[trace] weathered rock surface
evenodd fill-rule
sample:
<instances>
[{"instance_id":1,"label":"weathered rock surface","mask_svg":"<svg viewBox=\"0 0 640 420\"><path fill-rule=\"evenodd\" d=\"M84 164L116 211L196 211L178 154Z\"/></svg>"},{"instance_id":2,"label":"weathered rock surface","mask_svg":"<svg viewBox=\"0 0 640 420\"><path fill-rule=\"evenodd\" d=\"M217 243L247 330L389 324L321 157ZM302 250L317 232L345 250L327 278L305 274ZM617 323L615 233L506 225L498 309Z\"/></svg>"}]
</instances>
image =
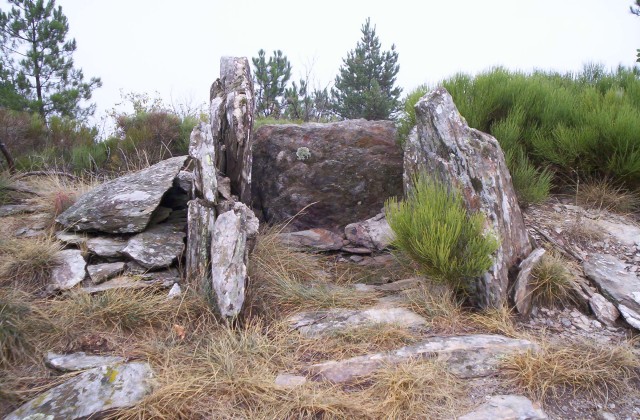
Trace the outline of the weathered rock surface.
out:
<instances>
[{"instance_id":1,"label":"weathered rock surface","mask_svg":"<svg viewBox=\"0 0 640 420\"><path fill-rule=\"evenodd\" d=\"M591 297L589 301L589 306L598 320L608 326L613 326L620 315L620 313L614 304L610 302L599 293L594 293Z\"/></svg>"},{"instance_id":2,"label":"weathered rock surface","mask_svg":"<svg viewBox=\"0 0 640 420\"><path fill-rule=\"evenodd\" d=\"M165 272L150 273L142 278L134 277L125 275L114 278L97 285L83 287L81 291L92 294L114 289L137 289L150 287L167 288L171 287L180 280L179 274L173 270L169 270Z\"/></svg>"},{"instance_id":3,"label":"weathered rock surface","mask_svg":"<svg viewBox=\"0 0 640 420\"><path fill-rule=\"evenodd\" d=\"M277 375L274 382L276 386L281 388L288 389L292 389L304 385L307 381L306 377L298 375L288 374L285 373Z\"/></svg>"},{"instance_id":4,"label":"weathered rock surface","mask_svg":"<svg viewBox=\"0 0 640 420\"><path fill-rule=\"evenodd\" d=\"M636 329L640 329L640 278L633 272L629 271L629 266L614 256L606 254L592 254L589 259L583 262L583 268L587 276L596 283L602 294L614 302L625 320Z\"/></svg>"},{"instance_id":5,"label":"weathered rock surface","mask_svg":"<svg viewBox=\"0 0 640 420\"><path fill-rule=\"evenodd\" d=\"M523 396L513 395L498 395L488 398L488 401L473 411L458 418L458 420L545 420L548 418L546 414L537 404L535 405L527 398Z\"/></svg>"},{"instance_id":6,"label":"weathered rock surface","mask_svg":"<svg viewBox=\"0 0 640 420\"><path fill-rule=\"evenodd\" d=\"M628 223L618 223L612 220L601 219L597 219L593 222L600 227L624 245L631 247L640 246L640 227L638 227Z\"/></svg>"},{"instance_id":7,"label":"weathered rock surface","mask_svg":"<svg viewBox=\"0 0 640 420\"><path fill-rule=\"evenodd\" d=\"M85 268L86 266L86 262L83 257L81 251L72 249L60 251L57 256L59 263L52 271L51 276L51 282L48 287L49 291L67 290L78 284L85 278L86 274Z\"/></svg>"},{"instance_id":8,"label":"weathered rock surface","mask_svg":"<svg viewBox=\"0 0 640 420\"><path fill-rule=\"evenodd\" d=\"M186 156L169 158L146 169L108 181L80 197L77 202L55 219L67 229L79 231L96 231L110 233L131 233L140 232L146 228L154 212L158 206L164 194L172 187L174 179L184 164Z\"/></svg>"},{"instance_id":9,"label":"weathered rock surface","mask_svg":"<svg viewBox=\"0 0 640 420\"><path fill-rule=\"evenodd\" d=\"M382 250L388 247L394 239L394 234L385 217L384 213L380 213L374 217L365 221L347 225L345 229L345 234L348 240L353 244L375 250Z\"/></svg>"},{"instance_id":10,"label":"weathered rock surface","mask_svg":"<svg viewBox=\"0 0 640 420\"><path fill-rule=\"evenodd\" d=\"M202 198L208 202L215 204L217 200L216 156L214 140L210 125L201 122L194 127L190 137L189 154L192 158L195 166L193 174L193 195L198 198Z\"/></svg>"},{"instance_id":11,"label":"weathered rock surface","mask_svg":"<svg viewBox=\"0 0 640 420\"><path fill-rule=\"evenodd\" d=\"M381 324L391 324L406 327L414 327L426 324L426 320L410 310L402 307L375 307L361 310L335 309L300 313L293 316L287 320L292 328L307 336L316 336L359 326Z\"/></svg>"},{"instance_id":12,"label":"weathered rock surface","mask_svg":"<svg viewBox=\"0 0 640 420\"><path fill-rule=\"evenodd\" d=\"M210 100L211 129L216 148L216 168L230 179L231 193L239 197L240 201L246 204L251 204L252 154L252 139L254 104L254 93L249 60L244 57L222 57L220 63L220 78L215 81L211 87Z\"/></svg>"},{"instance_id":13,"label":"weathered rock surface","mask_svg":"<svg viewBox=\"0 0 640 420\"><path fill-rule=\"evenodd\" d=\"M319 228L309 230L279 234L278 237L282 243L295 249L303 250L322 251L331 251L340 250L343 246L343 237L325 229Z\"/></svg>"},{"instance_id":14,"label":"weathered rock surface","mask_svg":"<svg viewBox=\"0 0 640 420\"><path fill-rule=\"evenodd\" d=\"M475 298L481 307L501 307L506 301L509 282L508 270L527 256L532 249L502 150L494 137L469 127L458 111L449 93L443 88L437 88L421 99L415 106L417 127L405 144L404 165L404 180L406 190L411 189L412 178L423 172L437 177L443 182L461 191L465 204L470 211L479 211L485 214L487 222L486 229L500 239L501 245L495 255L493 267L478 280Z\"/></svg>"},{"instance_id":15,"label":"weathered rock surface","mask_svg":"<svg viewBox=\"0 0 640 420\"><path fill-rule=\"evenodd\" d=\"M132 406L146 396L151 390L152 371L148 363L136 362L124 364L105 366L89 370L49 390L23 405L7 416L4 420L19 420L38 414L50 415L55 419L76 419L92 417L99 415L107 410Z\"/></svg>"},{"instance_id":16,"label":"weathered rock surface","mask_svg":"<svg viewBox=\"0 0 640 420\"><path fill-rule=\"evenodd\" d=\"M219 215L214 224L211 247L211 273L212 289L219 313L224 317L231 318L237 316L240 312L244 303L249 249L248 241L258 234L258 220L250 209L241 203L236 203L233 209Z\"/></svg>"},{"instance_id":17,"label":"weathered rock surface","mask_svg":"<svg viewBox=\"0 0 640 420\"><path fill-rule=\"evenodd\" d=\"M7 205L0 206L0 217L5 217L23 213L32 213L36 211L33 205L25 204L9 204Z\"/></svg>"},{"instance_id":18,"label":"weathered rock surface","mask_svg":"<svg viewBox=\"0 0 640 420\"><path fill-rule=\"evenodd\" d=\"M194 176L193 172L185 171L183 170L178 173L174 179L173 186L180 188L184 192L188 194L192 194L193 188Z\"/></svg>"},{"instance_id":19,"label":"weathered rock surface","mask_svg":"<svg viewBox=\"0 0 640 420\"><path fill-rule=\"evenodd\" d=\"M403 347L393 351L359 356L339 361L330 361L309 366L305 372L319 379L323 379L336 383L347 382L359 376L371 374L382 367L401 363L411 359L422 358L436 359L446 362L450 370L457 375L463 378L479 377L495 373L500 358L515 352L523 352L536 349L536 345L526 340L513 339L498 335L469 335L450 337L432 337L418 344Z\"/></svg>"},{"instance_id":20,"label":"weathered rock surface","mask_svg":"<svg viewBox=\"0 0 640 420\"><path fill-rule=\"evenodd\" d=\"M67 372L82 370L121 363L125 362L124 357L114 356L109 356L87 355L86 353L82 352L70 354L57 354L49 351L46 356L45 361L46 365L52 368L60 371Z\"/></svg>"},{"instance_id":21,"label":"weathered rock surface","mask_svg":"<svg viewBox=\"0 0 640 420\"><path fill-rule=\"evenodd\" d=\"M184 250L184 239L186 235L182 230L182 226L169 224L160 224L151 228L130 238L126 246L121 252L129 257L139 264L149 269L157 269L167 267L173 264L180 256Z\"/></svg>"},{"instance_id":22,"label":"weathered rock surface","mask_svg":"<svg viewBox=\"0 0 640 420\"><path fill-rule=\"evenodd\" d=\"M211 248L211 234L213 230L215 219L215 210L211 207L212 203L208 204L206 200L202 199L196 199L189 202L188 207L188 225L187 240L186 263L187 278L191 281L200 280L204 282L210 281L210 277L208 272Z\"/></svg>"},{"instance_id":23,"label":"weathered rock surface","mask_svg":"<svg viewBox=\"0 0 640 420\"><path fill-rule=\"evenodd\" d=\"M266 221L278 223L288 220L305 207L311 205L291 222L291 230L303 230L320 227L342 233L345 226L356 220L365 220L376 215L388 197L402 195L402 152L396 142L396 131L393 123L389 121L352 120L326 124L311 123L300 125L265 125L256 130L254 138L254 172L253 195L254 204Z\"/></svg>"},{"instance_id":24,"label":"weathered rock surface","mask_svg":"<svg viewBox=\"0 0 640 420\"><path fill-rule=\"evenodd\" d=\"M86 268L89 275L92 283L97 284L101 283L116 276L120 274L124 271L125 267L125 262L116 262L114 263L107 263L92 265L87 266Z\"/></svg>"},{"instance_id":25,"label":"weathered rock surface","mask_svg":"<svg viewBox=\"0 0 640 420\"><path fill-rule=\"evenodd\" d=\"M527 316L530 314L532 307L532 296L534 289L534 285L531 281L531 273L536 264L537 264L546 252L545 248L536 248L520 265L520 269L514 285L514 296L513 296L516 309L521 314Z\"/></svg>"}]
</instances>

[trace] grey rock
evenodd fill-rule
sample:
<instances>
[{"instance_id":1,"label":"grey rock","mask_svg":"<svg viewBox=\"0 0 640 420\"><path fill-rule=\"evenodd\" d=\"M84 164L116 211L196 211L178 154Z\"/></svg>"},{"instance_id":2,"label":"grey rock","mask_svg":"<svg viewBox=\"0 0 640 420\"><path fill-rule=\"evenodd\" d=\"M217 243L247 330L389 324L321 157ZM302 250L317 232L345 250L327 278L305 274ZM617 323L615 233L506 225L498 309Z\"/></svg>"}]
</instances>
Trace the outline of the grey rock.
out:
<instances>
[{"instance_id":1,"label":"grey rock","mask_svg":"<svg viewBox=\"0 0 640 420\"><path fill-rule=\"evenodd\" d=\"M500 246L493 259L494 263L490 270L477 280L475 293L470 297L481 307L501 307L506 303L509 280L508 271L531 252L531 246L502 150L494 137L469 127L456 108L450 95L442 86L426 95L415 105L417 126L405 144L404 165L405 190L410 191L415 176L424 173L436 176L447 185L460 190L467 209L473 212L479 211L485 215L487 223L486 230L500 239Z\"/></svg>"},{"instance_id":2,"label":"grey rock","mask_svg":"<svg viewBox=\"0 0 640 420\"><path fill-rule=\"evenodd\" d=\"M185 162L186 156L167 159L143 170L120 177L102 184L79 198L73 205L55 219L67 229L79 231L96 231L110 233L131 233L140 232L146 228L154 212L160 203L163 196L173 185L173 181Z\"/></svg>"},{"instance_id":3,"label":"grey rock","mask_svg":"<svg viewBox=\"0 0 640 420\"><path fill-rule=\"evenodd\" d=\"M71 354L57 354L52 352L48 352L45 359L45 363L50 367L59 371L68 372L88 369L125 362L124 357L114 356L108 356L88 355L84 352L80 352Z\"/></svg>"},{"instance_id":4,"label":"grey rock","mask_svg":"<svg viewBox=\"0 0 640 420\"><path fill-rule=\"evenodd\" d=\"M583 268L587 277L596 283L602 294L616 304L624 319L632 326L637 329L640 329L640 279L635 272L629 270L629 266L615 256L607 254L592 254L588 260L583 261Z\"/></svg>"},{"instance_id":5,"label":"grey rock","mask_svg":"<svg viewBox=\"0 0 640 420\"><path fill-rule=\"evenodd\" d=\"M49 415L56 419L78 419L98 416L108 410L133 406L151 392L152 371L149 364L140 362L98 367L84 372L36 397L8 415L4 420L19 420L29 416L40 414Z\"/></svg>"},{"instance_id":6,"label":"grey rock","mask_svg":"<svg viewBox=\"0 0 640 420\"><path fill-rule=\"evenodd\" d=\"M591 297L589 301L589 306L593 312L596 318L603 323L608 326L613 326L620 315L620 313L616 307L610 302L600 294L594 293Z\"/></svg>"},{"instance_id":7,"label":"grey rock","mask_svg":"<svg viewBox=\"0 0 640 420\"><path fill-rule=\"evenodd\" d=\"M180 171L174 179L173 185L178 187L187 194L191 194L193 189L194 173L187 171Z\"/></svg>"},{"instance_id":8,"label":"grey rock","mask_svg":"<svg viewBox=\"0 0 640 420\"><path fill-rule=\"evenodd\" d=\"M458 420L544 420L548 419L547 415L538 404L534 404L527 398L523 396L513 395L497 395L489 397L488 401L473 411L458 418Z\"/></svg>"},{"instance_id":9,"label":"grey rock","mask_svg":"<svg viewBox=\"0 0 640 420\"><path fill-rule=\"evenodd\" d=\"M413 327L426 324L426 320L410 310L402 307L376 307L367 309L359 310L335 309L323 311L315 311L296 314L288 318L288 322L292 328L307 336L317 336L328 333L361 326L380 324L391 324L406 327Z\"/></svg>"},{"instance_id":10,"label":"grey rock","mask_svg":"<svg viewBox=\"0 0 640 420\"><path fill-rule=\"evenodd\" d=\"M217 177L218 193L223 199L228 200L232 200L231 186L231 182L229 178L218 175Z\"/></svg>"},{"instance_id":11,"label":"grey rock","mask_svg":"<svg viewBox=\"0 0 640 420\"><path fill-rule=\"evenodd\" d=\"M179 284L175 283L171 288L168 293L167 298L171 300L180 297L182 294L182 290Z\"/></svg>"},{"instance_id":12,"label":"grey rock","mask_svg":"<svg viewBox=\"0 0 640 420\"><path fill-rule=\"evenodd\" d=\"M223 317L232 318L238 315L243 307L245 296L245 286L247 279L247 268L249 249L248 241L257 235L259 222L251 210L242 203L235 203L234 209L219 215L214 224L211 247L211 276L213 297L216 304L217 310Z\"/></svg>"},{"instance_id":13,"label":"grey rock","mask_svg":"<svg viewBox=\"0 0 640 420\"><path fill-rule=\"evenodd\" d=\"M201 286L210 281L210 276L208 268L210 267L211 237L213 230L215 219L215 209L203 199L195 199L188 202L188 225L186 255L186 277L191 282L199 282Z\"/></svg>"},{"instance_id":14,"label":"grey rock","mask_svg":"<svg viewBox=\"0 0 640 420\"><path fill-rule=\"evenodd\" d=\"M375 216L383 206L387 197L400 195L402 190L402 149L397 145L395 125L390 121L349 120L340 122L324 124L317 123L274 125L264 125L257 129L254 136L253 195L255 206L267 222L276 223L287 221L295 216L290 225L292 230L304 230L314 228L323 228L342 233L347 224ZM303 160L297 155L306 148L310 155ZM297 215L305 207L304 213Z\"/></svg>"},{"instance_id":15,"label":"grey rock","mask_svg":"<svg viewBox=\"0 0 640 420\"><path fill-rule=\"evenodd\" d=\"M89 252L95 255L106 258L117 258L122 256L122 252L127 245L128 239L122 237L108 236L101 236L97 237L93 237L86 240L86 246Z\"/></svg>"},{"instance_id":16,"label":"grey rock","mask_svg":"<svg viewBox=\"0 0 640 420\"><path fill-rule=\"evenodd\" d=\"M70 289L82 281L86 275L85 266L86 268L86 262L83 257L81 251L72 249L59 251L56 258L60 263L52 270L51 277L51 282L48 287L50 292Z\"/></svg>"},{"instance_id":17,"label":"grey rock","mask_svg":"<svg viewBox=\"0 0 640 420\"><path fill-rule=\"evenodd\" d=\"M302 250L323 251L331 251L340 250L343 246L343 238L340 236L328 230L319 228L309 230L287 233L278 234L279 240L284 244L293 248Z\"/></svg>"},{"instance_id":18,"label":"grey rock","mask_svg":"<svg viewBox=\"0 0 640 420\"><path fill-rule=\"evenodd\" d=\"M640 228L631 224L620 223L612 220L602 219L597 219L593 221L622 244L631 247L635 247L636 245L640 245Z\"/></svg>"},{"instance_id":19,"label":"grey rock","mask_svg":"<svg viewBox=\"0 0 640 420\"><path fill-rule=\"evenodd\" d=\"M382 250L388 247L394 239L394 234L385 217L384 213L380 213L374 217L365 221L356 223L350 224L345 227L345 237L353 244L375 250Z\"/></svg>"},{"instance_id":20,"label":"grey rock","mask_svg":"<svg viewBox=\"0 0 640 420\"><path fill-rule=\"evenodd\" d=\"M304 385L307 381L306 377L298 375L288 374L279 374L275 379L275 386L286 389L293 389Z\"/></svg>"},{"instance_id":21,"label":"grey rock","mask_svg":"<svg viewBox=\"0 0 640 420\"><path fill-rule=\"evenodd\" d=\"M189 154L195 164L193 176L193 197L202 198L209 203L215 204L217 199L216 155L214 140L211 129L211 125L202 122L194 127L190 137Z\"/></svg>"},{"instance_id":22,"label":"grey rock","mask_svg":"<svg viewBox=\"0 0 640 420\"><path fill-rule=\"evenodd\" d=\"M0 206L0 217L5 217L23 213L34 213L36 210L33 205L25 204L9 204L7 205Z\"/></svg>"},{"instance_id":23,"label":"grey rock","mask_svg":"<svg viewBox=\"0 0 640 420\"><path fill-rule=\"evenodd\" d=\"M533 293L535 285L531 282L531 273L536 264L538 263L546 252L545 248L537 248L521 263L519 268L520 270L514 284L514 297L515 306L518 312L523 315L527 316L531 313Z\"/></svg>"},{"instance_id":24,"label":"grey rock","mask_svg":"<svg viewBox=\"0 0 640 420\"><path fill-rule=\"evenodd\" d=\"M141 278L126 276L120 276L104 282L98 285L83 287L82 291L90 294L102 292L114 289L138 289L151 287L164 288L172 287L180 279L178 275L161 275L164 273L151 273L151 275Z\"/></svg>"},{"instance_id":25,"label":"grey rock","mask_svg":"<svg viewBox=\"0 0 640 420\"><path fill-rule=\"evenodd\" d=\"M92 283L95 284L99 284L122 273L125 268L125 262L115 262L113 263L108 263L92 265L87 266L86 268Z\"/></svg>"},{"instance_id":26,"label":"grey rock","mask_svg":"<svg viewBox=\"0 0 640 420\"><path fill-rule=\"evenodd\" d=\"M71 232L61 231L55 232L56 239L65 244L81 246L81 245L86 243L88 237L84 234L80 234Z\"/></svg>"},{"instance_id":27,"label":"grey rock","mask_svg":"<svg viewBox=\"0 0 640 420\"><path fill-rule=\"evenodd\" d=\"M169 224L160 224L151 228L130 238L126 246L121 252L129 257L139 264L149 269L157 269L167 267L173 264L181 255L185 248L184 241L186 234L182 231L182 227Z\"/></svg>"},{"instance_id":28,"label":"grey rock","mask_svg":"<svg viewBox=\"0 0 640 420\"><path fill-rule=\"evenodd\" d=\"M451 337L432 337L418 344L407 346L388 352L365 355L337 361L330 361L309 366L305 369L307 373L317 378L337 383L347 382L359 376L368 375L385 366L394 365L414 359L426 358L444 361L452 372L463 378L480 377L495 373L500 359L509 354L537 350L536 345L526 340L514 339L498 335L468 335Z\"/></svg>"},{"instance_id":29,"label":"grey rock","mask_svg":"<svg viewBox=\"0 0 640 420\"><path fill-rule=\"evenodd\" d=\"M346 247L342 247L340 250L347 253L356 254L367 255L372 253L372 250L368 248L360 247L352 247L348 246Z\"/></svg>"}]
</instances>

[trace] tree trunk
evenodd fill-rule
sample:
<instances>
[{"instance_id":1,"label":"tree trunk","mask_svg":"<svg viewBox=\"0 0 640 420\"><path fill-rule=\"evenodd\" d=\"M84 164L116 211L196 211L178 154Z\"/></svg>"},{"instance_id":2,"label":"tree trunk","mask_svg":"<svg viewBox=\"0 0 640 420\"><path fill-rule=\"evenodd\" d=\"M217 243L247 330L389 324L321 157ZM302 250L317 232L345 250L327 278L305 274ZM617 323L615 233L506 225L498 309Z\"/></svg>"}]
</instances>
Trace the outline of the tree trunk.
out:
<instances>
[{"instance_id":1,"label":"tree trunk","mask_svg":"<svg viewBox=\"0 0 640 420\"><path fill-rule=\"evenodd\" d=\"M7 162L9 169L9 173L14 175L15 171L15 163L5 144L4 143L0 143L0 151L4 156Z\"/></svg>"}]
</instances>

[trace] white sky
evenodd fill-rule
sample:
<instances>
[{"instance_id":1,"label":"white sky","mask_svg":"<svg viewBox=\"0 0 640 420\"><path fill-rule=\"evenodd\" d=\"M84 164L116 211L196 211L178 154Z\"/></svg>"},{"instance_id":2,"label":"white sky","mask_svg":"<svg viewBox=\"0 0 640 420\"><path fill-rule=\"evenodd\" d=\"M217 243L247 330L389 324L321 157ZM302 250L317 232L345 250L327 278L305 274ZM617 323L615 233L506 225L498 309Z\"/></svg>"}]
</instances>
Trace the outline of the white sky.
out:
<instances>
[{"instance_id":1,"label":"white sky","mask_svg":"<svg viewBox=\"0 0 640 420\"><path fill-rule=\"evenodd\" d=\"M406 92L424 82L432 84L459 71L473 74L497 65L523 70L535 69L580 70L585 62L599 62L610 68L634 64L636 51L640 46L640 19L627 11L633 0L411 0L328 0L311 2L300 0L209 0L57 0L70 22L70 33L78 43L75 59L77 66L82 68L86 77L100 76L104 86L95 91L93 99L98 105L97 118L120 101L120 92L159 92L165 102L198 104L208 101L209 85L219 75L219 57L229 55L253 57L261 47L270 55L274 49L282 49L292 63L294 80L311 68L316 85L321 88L332 82L347 52L355 47L361 35L360 29L366 18L370 17L385 50L394 42L399 53L400 70L397 82ZM0 0L0 8L7 10L6 0Z\"/></svg>"}]
</instances>

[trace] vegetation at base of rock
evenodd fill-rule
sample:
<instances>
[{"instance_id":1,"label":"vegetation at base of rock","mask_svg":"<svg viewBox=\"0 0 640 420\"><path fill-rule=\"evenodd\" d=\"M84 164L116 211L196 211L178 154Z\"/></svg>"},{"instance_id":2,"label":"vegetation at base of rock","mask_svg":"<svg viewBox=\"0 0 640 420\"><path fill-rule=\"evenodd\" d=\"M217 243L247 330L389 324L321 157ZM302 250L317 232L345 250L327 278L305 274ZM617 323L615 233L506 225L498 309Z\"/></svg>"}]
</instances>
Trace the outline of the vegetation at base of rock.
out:
<instances>
[{"instance_id":1,"label":"vegetation at base of rock","mask_svg":"<svg viewBox=\"0 0 640 420\"><path fill-rule=\"evenodd\" d=\"M257 118L254 122L254 131L264 125L273 125L294 124L302 124L303 122L302 120L292 119L287 119L283 118L277 119L269 117L270 118Z\"/></svg>"},{"instance_id":2,"label":"vegetation at base of rock","mask_svg":"<svg viewBox=\"0 0 640 420\"><path fill-rule=\"evenodd\" d=\"M612 180L606 179L591 179L582 183L578 183L575 187L575 196L577 204L584 207L599 210L604 210L624 214L632 213L640 208L640 195L636 192L630 191L620 185L616 185Z\"/></svg>"},{"instance_id":3,"label":"vegetation at base of rock","mask_svg":"<svg viewBox=\"0 0 640 420\"><path fill-rule=\"evenodd\" d=\"M62 248L60 244L51 238L27 238L25 239L1 239L0 244L0 285L11 285L19 289L31 291L41 289L49 282L52 270L60 264L57 255Z\"/></svg>"},{"instance_id":4,"label":"vegetation at base of rock","mask_svg":"<svg viewBox=\"0 0 640 420\"><path fill-rule=\"evenodd\" d=\"M565 393L584 393L601 401L627 391L631 387L630 380L637 380L640 361L629 345L623 343L618 345L610 344L604 345L591 342L582 341L558 344L544 342L540 351L508 356L502 363L502 369L505 377L528 394L532 398L545 401L551 398L559 398Z\"/></svg>"},{"instance_id":5,"label":"vegetation at base of rock","mask_svg":"<svg viewBox=\"0 0 640 420\"><path fill-rule=\"evenodd\" d=\"M0 172L0 205L4 205L10 203L10 192L8 188L10 185L10 180L8 176L4 172Z\"/></svg>"},{"instance_id":6,"label":"vegetation at base of rock","mask_svg":"<svg viewBox=\"0 0 640 420\"><path fill-rule=\"evenodd\" d=\"M568 269L569 262L553 252L547 252L533 268L531 273L532 293L532 298L533 302L539 305L554 306L561 306L570 303L574 300L574 281L571 273Z\"/></svg>"},{"instance_id":7,"label":"vegetation at base of rock","mask_svg":"<svg viewBox=\"0 0 640 420\"><path fill-rule=\"evenodd\" d=\"M391 197L385 204L385 213L390 226L395 234L394 247L407 254L419 265L419 269L435 280L451 284L459 292L467 291L473 278L479 276L490 268L492 261L491 254L498 249L499 243L492 235L484 232L485 217L480 213L468 214L459 191L449 191L445 185L423 173L414 180L413 187L403 202Z\"/></svg>"},{"instance_id":8,"label":"vegetation at base of rock","mask_svg":"<svg viewBox=\"0 0 640 420\"><path fill-rule=\"evenodd\" d=\"M331 91L336 114L345 119L364 118L370 120L390 119L397 112L399 105L399 99L402 89L395 86L397 73L399 72L398 55L393 44L389 51L381 51L381 45L376 32L376 26L371 24L369 17L361 28L362 36L355 49L350 51L344 59Z\"/></svg>"}]
</instances>

